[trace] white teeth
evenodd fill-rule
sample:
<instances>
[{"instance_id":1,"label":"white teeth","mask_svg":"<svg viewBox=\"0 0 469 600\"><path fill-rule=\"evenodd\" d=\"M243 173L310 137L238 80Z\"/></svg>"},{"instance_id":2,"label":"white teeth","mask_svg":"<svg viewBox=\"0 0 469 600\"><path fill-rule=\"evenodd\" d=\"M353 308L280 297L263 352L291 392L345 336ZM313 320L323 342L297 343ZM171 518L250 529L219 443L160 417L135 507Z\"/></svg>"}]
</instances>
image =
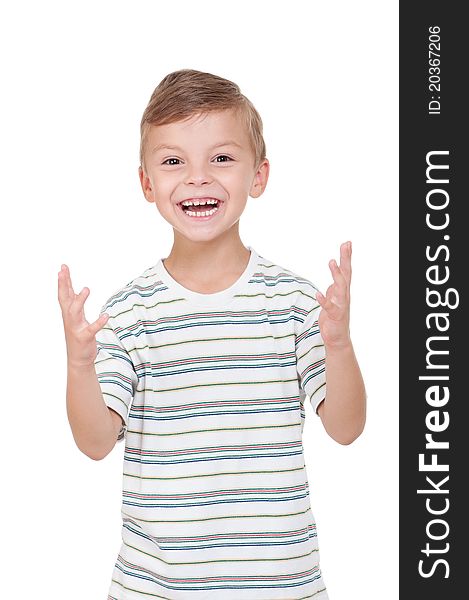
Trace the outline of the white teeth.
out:
<instances>
[{"instance_id":1,"label":"white teeth","mask_svg":"<svg viewBox=\"0 0 469 600\"><path fill-rule=\"evenodd\" d=\"M190 206L195 205L195 206L202 205L211 204L215 204L215 206L218 202L218 201L214 199L209 199L207 200L202 201L196 200L192 201L190 200L184 201L183 200L182 205L186 206Z\"/></svg>"},{"instance_id":2,"label":"white teeth","mask_svg":"<svg viewBox=\"0 0 469 600\"><path fill-rule=\"evenodd\" d=\"M181 202L181 206L187 207L198 206L214 205L213 209L204 211L183 210L188 216L193 217L205 217L213 215L219 208L219 204L218 200L214 199L209 199L205 200L188 200Z\"/></svg>"},{"instance_id":3,"label":"white teeth","mask_svg":"<svg viewBox=\"0 0 469 600\"><path fill-rule=\"evenodd\" d=\"M195 211L183 211L188 215L193 217L208 216L209 216L215 213L218 209L219 208L213 208L212 210L199 212L201 211L193 212Z\"/></svg>"}]
</instances>

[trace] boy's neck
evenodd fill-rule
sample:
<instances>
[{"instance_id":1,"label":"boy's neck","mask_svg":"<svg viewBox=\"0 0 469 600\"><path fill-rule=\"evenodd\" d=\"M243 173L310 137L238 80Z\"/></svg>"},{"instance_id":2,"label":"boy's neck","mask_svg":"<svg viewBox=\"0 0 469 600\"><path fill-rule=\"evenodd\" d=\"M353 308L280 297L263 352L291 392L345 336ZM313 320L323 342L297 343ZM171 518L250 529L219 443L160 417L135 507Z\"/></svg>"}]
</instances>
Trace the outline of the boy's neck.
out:
<instances>
[{"instance_id":1,"label":"boy's neck","mask_svg":"<svg viewBox=\"0 0 469 600\"><path fill-rule=\"evenodd\" d=\"M236 282L246 268L250 257L250 252L239 239L226 241L215 240L207 242L193 242L186 240L175 241L168 257L163 260L164 266L171 276L183 286L194 291L202 293L214 293L226 289Z\"/></svg>"}]
</instances>

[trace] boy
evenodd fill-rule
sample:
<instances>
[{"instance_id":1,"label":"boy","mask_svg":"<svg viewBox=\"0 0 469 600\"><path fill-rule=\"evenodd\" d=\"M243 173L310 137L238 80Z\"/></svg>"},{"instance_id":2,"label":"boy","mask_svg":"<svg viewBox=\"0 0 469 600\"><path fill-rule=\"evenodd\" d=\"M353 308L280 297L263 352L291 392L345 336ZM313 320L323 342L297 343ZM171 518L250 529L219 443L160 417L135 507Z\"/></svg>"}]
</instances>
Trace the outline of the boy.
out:
<instances>
[{"instance_id":1,"label":"boy","mask_svg":"<svg viewBox=\"0 0 469 600\"><path fill-rule=\"evenodd\" d=\"M125 436L122 514L122 545L114 570L108 598L113 600L153 598L282 599L328 599L320 568L315 522L312 514L301 438L305 418L304 399L307 395L329 434L340 443L349 444L362 432L365 420L365 390L349 334L351 243L341 244L339 265L330 261L333 282L324 297L309 280L277 265L241 242L238 223L249 196L258 198L266 187L269 171L259 114L234 83L208 73L185 69L167 75L153 93L142 119L139 177L144 195L173 227L174 241L170 254L114 293L102 307L100 318L88 325L82 310L90 289L74 293L66 264L59 274L59 294L68 354L67 411L77 447L93 459L100 460Z\"/></svg>"}]
</instances>

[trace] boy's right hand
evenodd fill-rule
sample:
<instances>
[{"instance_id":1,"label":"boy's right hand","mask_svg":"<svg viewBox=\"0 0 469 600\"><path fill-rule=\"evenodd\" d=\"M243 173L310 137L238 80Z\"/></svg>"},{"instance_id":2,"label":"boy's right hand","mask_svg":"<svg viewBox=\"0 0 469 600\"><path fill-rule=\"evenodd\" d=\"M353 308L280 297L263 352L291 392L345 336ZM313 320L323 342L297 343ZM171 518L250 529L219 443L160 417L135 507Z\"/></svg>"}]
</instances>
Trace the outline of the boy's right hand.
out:
<instances>
[{"instance_id":1,"label":"boy's right hand","mask_svg":"<svg viewBox=\"0 0 469 600\"><path fill-rule=\"evenodd\" d=\"M61 308L65 334L68 364L75 367L88 367L93 365L97 354L97 348L95 336L97 332L103 328L110 316L105 312L94 322L89 324L85 317L84 310L84 304L90 292L89 288L84 287L79 294L75 294L67 265L62 265L61 270L58 274L58 298Z\"/></svg>"}]
</instances>

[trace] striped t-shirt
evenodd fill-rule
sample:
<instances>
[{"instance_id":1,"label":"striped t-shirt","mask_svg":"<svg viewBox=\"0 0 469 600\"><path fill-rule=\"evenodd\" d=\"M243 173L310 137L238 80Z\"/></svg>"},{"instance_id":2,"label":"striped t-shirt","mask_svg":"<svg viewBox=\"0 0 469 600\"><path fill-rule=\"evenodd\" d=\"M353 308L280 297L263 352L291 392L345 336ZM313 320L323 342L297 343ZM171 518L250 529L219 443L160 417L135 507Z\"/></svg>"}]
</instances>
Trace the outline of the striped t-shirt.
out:
<instances>
[{"instance_id":1,"label":"striped t-shirt","mask_svg":"<svg viewBox=\"0 0 469 600\"><path fill-rule=\"evenodd\" d=\"M106 404L120 414L125 424L125 448L123 468L122 545L113 571L108 600L178 599L263 600L328 599L320 568L315 520L311 511L302 437L305 416L304 399L309 397L314 410L325 397L325 351L317 321L320 308L315 298L316 288L310 281L266 259L248 245L251 255L245 271L231 287L209 295L187 289L171 277L161 259L110 297L100 310L111 315L105 327L97 335L96 371Z\"/></svg>"}]
</instances>

